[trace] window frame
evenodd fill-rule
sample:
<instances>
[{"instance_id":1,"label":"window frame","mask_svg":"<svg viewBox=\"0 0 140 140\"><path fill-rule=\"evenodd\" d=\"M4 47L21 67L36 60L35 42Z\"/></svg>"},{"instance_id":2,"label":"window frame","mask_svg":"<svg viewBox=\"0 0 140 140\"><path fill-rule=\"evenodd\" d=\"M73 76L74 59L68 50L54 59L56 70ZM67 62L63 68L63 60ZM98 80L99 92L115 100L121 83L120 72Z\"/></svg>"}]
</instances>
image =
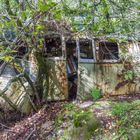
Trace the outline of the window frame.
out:
<instances>
[{"instance_id":1,"label":"window frame","mask_svg":"<svg viewBox=\"0 0 140 140\"><path fill-rule=\"evenodd\" d=\"M66 59L66 48L65 48L65 40L63 35L59 35L59 34L52 34L52 35L49 35L49 37L54 36L54 37L51 38L57 38L57 37L60 37L60 40L61 40L61 51L62 51L62 55L61 56L51 56L51 57L49 57L47 56L47 59L49 59L49 60L63 60ZM46 49L46 35L44 39L44 51ZM47 54L47 52L43 52L44 54ZM55 35L55 36L54 36Z\"/></svg>"},{"instance_id":2,"label":"window frame","mask_svg":"<svg viewBox=\"0 0 140 140\"><path fill-rule=\"evenodd\" d=\"M96 45L98 44L98 54L100 49L99 49L99 44L100 42L116 43L117 44L117 48L118 48L118 59L103 59L103 60L100 60L99 57L98 60L97 60L99 63L117 63L120 62L120 57L119 54L120 54L120 49L119 49L119 46L117 42L110 42L105 40L105 41L97 41ZM96 46L96 50L97 50L97 46ZM97 53L96 53L96 56L97 56ZM99 55L99 54L98 55Z\"/></svg>"},{"instance_id":3,"label":"window frame","mask_svg":"<svg viewBox=\"0 0 140 140\"><path fill-rule=\"evenodd\" d=\"M77 47L78 61L82 63L92 63L96 62L96 58L95 47L95 40L91 38L78 38L76 41ZM84 58L86 59L81 58L80 53L80 39L90 40L92 45L92 50L93 58L92 59Z\"/></svg>"}]
</instances>

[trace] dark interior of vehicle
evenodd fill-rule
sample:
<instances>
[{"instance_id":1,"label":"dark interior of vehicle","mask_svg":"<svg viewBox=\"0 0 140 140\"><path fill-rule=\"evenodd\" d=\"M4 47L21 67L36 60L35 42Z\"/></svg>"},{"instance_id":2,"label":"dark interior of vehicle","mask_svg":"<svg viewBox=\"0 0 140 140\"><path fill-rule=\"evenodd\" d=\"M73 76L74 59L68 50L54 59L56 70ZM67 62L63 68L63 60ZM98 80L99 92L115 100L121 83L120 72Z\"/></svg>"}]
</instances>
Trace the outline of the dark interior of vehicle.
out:
<instances>
[{"instance_id":1,"label":"dark interior of vehicle","mask_svg":"<svg viewBox=\"0 0 140 140\"><path fill-rule=\"evenodd\" d=\"M69 95L68 99L71 100L72 100L76 99L77 89L77 78L78 62L77 56L76 45L76 41L74 40L69 40L66 42L66 46L67 60L67 68L68 84Z\"/></svg>"}]
</instances>

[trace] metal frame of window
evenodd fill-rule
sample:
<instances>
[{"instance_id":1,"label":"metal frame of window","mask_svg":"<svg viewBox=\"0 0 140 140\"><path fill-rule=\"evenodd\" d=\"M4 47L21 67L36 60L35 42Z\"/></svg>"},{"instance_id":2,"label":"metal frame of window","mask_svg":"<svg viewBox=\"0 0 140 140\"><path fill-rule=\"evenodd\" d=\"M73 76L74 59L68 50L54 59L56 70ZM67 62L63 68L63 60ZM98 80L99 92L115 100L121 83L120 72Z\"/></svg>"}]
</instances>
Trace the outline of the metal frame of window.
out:
<instances>
[{"instance_id":1,"label":"metal frame of window","mask_svg":"<svg viewBox=\"0 0 140 140\"><path fill-rule=\"evenodd\" d=\"M61 56L57 56L47 57L48 59L53 60L65 60L66 58L66 53L65 40L63 35L56 34L56 37L60 37L61 41L61 47L62 55ZM46 47L46 44L43 46ZM50 34L50 36L51 36L51 35ZM54 38L55 38L55 37L54 36Z\"/></svg>"},{"instance_id":2,"label":"metal frame of window","mask_svg":"<svg viewBox=\"0 0 140 140\"><path fill-rule=\"evenodd\" d=\"M117 43L118 51L118 59L106 59L100 60L101 59L97 60L99 63L115 63L120 62L119 51L120 53L119 48L119 47L118 43ZM99 46L100 41L96 42L98 43L98 48ZM104 42L108 42L110 41L106 41ZM112 42L112 43L116 43L116 42ZM98 49L98 51L99 51L99 50ZM97 54L96 53L96 55L97 55Z\"/></svg>"},{"instance_id":3,"label":"metal frame of window","mask_svg":"<svg viewBox=\"0 0 140 140\"><path fill-rule=\"evenodd\" d=\"M90 63L96 62L96 56L95 47L95 43L94 39L92 39L87 37L85 38L79 38L76 40L77 48L78 60L79 62ZM92 49L93 59L87 59L89 58L85 59L87 58L84 59L80 57L80 39L86 39L92 41Z\"/></svg>"},{"instance_id":4,"label":"metal frame of window","mask_svg":"<svg viewBox=\"0 0 140 140\"><path fill-rule=\"evenodd\" d=\"M96 44L97 42L98 46L100 41L95 41L95 40L94 38L84 37L80 37L82 38L77 38L76 41L76 49L78 57L78 61L80 62L87 63L97 63L95 62L104 63L115 63L120 62L120 58L118 59L111 59L97 60ZM83 39L92 41L92 45L93 59L83 58L80 57L80 39ZM63 35L56 34L58 38L59 35L61 39L62 52L62 56L54 57L56 56L50 57L48 57L48 59L55 60L66 60L66 41ZM118 51L118 57L119 55L119 47L117 43Z\"/></svg>"}]
</instances>

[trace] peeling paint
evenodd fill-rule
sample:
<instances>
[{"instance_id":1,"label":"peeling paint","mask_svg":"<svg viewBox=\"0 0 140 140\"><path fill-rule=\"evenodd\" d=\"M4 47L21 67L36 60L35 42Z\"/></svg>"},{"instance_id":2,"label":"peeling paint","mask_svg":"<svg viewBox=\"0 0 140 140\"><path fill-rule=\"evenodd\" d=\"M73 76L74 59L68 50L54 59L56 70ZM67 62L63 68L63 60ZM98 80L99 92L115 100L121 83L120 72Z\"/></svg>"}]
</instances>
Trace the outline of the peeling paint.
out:
<instances>
[{"instance_id":1,"label":"peeling paint","mask_svg":"<svg viewBox=\"0 0 140 140\"><path fill-rule=\"evenodd\" d=\"M120 70L121 72L124 68L123 64L98 64L94 63L90 64L84 63L80 63L78 68L80 73L79 75L78 88L78 97L76 98L83 98L81 99L87 98L91 95L89 95L91 89L94 87L99 87L97 88L101 89L103 95L112 95L127 94L132 93L139 92L140 86L140 84L131 83L127 81L128 82L124 82L125 80L122 79L118 77L117 72L118 74ZM120 84L121 84L123 83L123 85L118 88L115 87Z\"/></svg>"}]
</instances>

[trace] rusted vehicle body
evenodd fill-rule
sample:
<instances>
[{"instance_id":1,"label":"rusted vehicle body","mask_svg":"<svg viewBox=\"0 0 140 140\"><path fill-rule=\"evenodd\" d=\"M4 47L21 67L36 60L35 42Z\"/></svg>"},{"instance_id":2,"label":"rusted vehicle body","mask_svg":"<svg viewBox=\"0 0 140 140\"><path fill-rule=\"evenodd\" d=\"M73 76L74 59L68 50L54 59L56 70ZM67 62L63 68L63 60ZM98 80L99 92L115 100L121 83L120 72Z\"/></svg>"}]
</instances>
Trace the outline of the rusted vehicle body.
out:
<instances>
[{"instance_id":1,"label":"rusted vehicle body","mask_svg":"<svg viewBox=\"0 0 140 140\"><path fill-rule=\"evenodd\" d=\"M43 51L43 57L45 57L46 63L47 79L48 83L47 87L45 87L48 93L48 100L65 100L69 99L71 100L76 99L85 100L90 98L91 96L90 94L93 89L99 89L102 95L114 95L134 93L139 92L140 88L140 81L138 77L134 75L134 71L139 72L140 52L140 47L138 42L128 42L127 44L123 44L119 45L118 43L104 40L98 40L94 38L90 37L69 38L58 34L51 35L45 36ZM34 58L31 53L31 57L29 59L28 70L31 78L34 80L36 75L36 63ZM132 64L129 63L129 59L131 60ZM2 75L0 79L3 79ZM2 73L2 68L0 70Z\"/></svg>"},{"instance_id":2,"label":"rusted vehicle body","mask_svg":"<svg viewBox=\"0 0 140 140\"><path fill-rule=\"evenodd\" d=\"M93 38L85 37L84 38L68 39L60 36L60 37L50 39L46 38L45 41L45 52L47 60L51 67L50 67L48 76L49 78L49 88L48 86L49 94L49 99L52 100L75 99L85 100L90 98L90 94L93 88L96 88L100 90L102 95L114 95L134 93L139 92L140 86L139 80L136 82L132 71L133 71L132 65L128 61L129 57L122 58L121 54L125 53L129 54L132 58L131 60L134 64L139 63L139 59L135 59L135 53L138 57L140 53L140 48L137 42L130 42L124 45L127 50L124 53L124 49L123 45L119 46L116 42L112 42L100 40L97 40ZM131 77L127 76L129 72L131 73ZM139 71L139 67L137 64L137 68ZM51 40L50 42L47 40Z\"/></svg>"}]
</instances>

